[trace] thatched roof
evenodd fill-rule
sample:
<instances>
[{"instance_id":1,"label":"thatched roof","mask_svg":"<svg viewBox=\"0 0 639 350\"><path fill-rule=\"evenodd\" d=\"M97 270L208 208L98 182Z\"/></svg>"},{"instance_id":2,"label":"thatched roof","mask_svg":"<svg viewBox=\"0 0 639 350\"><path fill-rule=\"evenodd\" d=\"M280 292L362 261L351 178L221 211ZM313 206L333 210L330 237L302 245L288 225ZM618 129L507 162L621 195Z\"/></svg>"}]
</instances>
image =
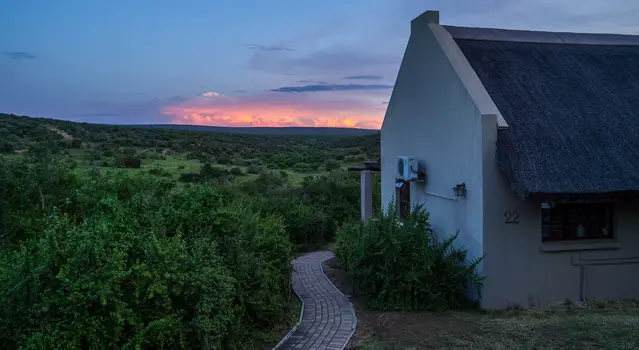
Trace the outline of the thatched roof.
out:
<instances>
[{"instance_id":1,"label":"thatched roof","mask_svg":"<svg viewBox=\"0 0 639 350\"><path fill-rule=\"evenodd\" d=\"M529 38L525 40L496 40L498 31L493 30L482 38L481 30L473 36L467 27L463 35L453 35L458 45L479 77L509 126L498 134L497 159L501 173L510 181L514 190L523 198L533 195L579 195L598 194L612 195L639 192L639 37L610 35L606 36L552 33L526 32ZM514 38L512 30L501 37ZM550 38L545 42L534 42L542 37Z\"/></svg>"}]
</instances>

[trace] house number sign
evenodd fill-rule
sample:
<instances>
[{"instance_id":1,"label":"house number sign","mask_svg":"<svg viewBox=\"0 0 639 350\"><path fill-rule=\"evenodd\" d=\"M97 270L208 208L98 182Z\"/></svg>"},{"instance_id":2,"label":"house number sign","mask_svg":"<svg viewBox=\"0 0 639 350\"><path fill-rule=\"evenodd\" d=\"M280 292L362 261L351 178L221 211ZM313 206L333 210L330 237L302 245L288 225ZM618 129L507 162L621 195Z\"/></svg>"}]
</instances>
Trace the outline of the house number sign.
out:
<instances>
[{"instance_id":1,"label":"house number sign","mask_svg":"<svg viewBox=\"0 0 639 350\"><path fill-rule=\"evenodd\" d=\"M519 213L516 211L506 211L504 214L506 224L519 224Z\"/></svg>"}]
</instances>

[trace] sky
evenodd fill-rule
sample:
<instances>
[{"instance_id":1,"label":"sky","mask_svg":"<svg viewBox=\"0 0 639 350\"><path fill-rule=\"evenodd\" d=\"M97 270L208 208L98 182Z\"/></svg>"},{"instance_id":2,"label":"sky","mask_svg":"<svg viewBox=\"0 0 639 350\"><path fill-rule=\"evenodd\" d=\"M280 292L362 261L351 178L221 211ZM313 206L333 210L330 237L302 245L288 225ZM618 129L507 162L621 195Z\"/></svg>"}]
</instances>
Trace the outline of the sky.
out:
<instances>
[{"instance_id":1,"label":"sky","mask_svg":"<svg viewBox=\"0 0 639 350\"><path fill-rule=\"evenodd\" d=\"M314 126L380 128L410 32L410 20L427 10L439 10L442 24L516 29L639 34L639 0L410 0L208 0L171 1L167 0L63 0L0 0L0 112L94 123L121 124L193 124L223 126Z\"/></svg>"}]
</instances>

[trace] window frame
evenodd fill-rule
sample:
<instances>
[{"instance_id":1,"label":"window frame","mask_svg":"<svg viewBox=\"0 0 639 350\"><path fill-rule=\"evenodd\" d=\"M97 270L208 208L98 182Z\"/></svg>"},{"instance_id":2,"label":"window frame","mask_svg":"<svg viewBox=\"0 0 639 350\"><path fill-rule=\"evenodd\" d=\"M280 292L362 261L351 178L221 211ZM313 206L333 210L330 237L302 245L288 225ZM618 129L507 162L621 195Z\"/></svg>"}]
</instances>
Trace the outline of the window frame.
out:
<instances>
[{"instance_id":1,"label":"window frame","mask_svg":"<svg viewBox=\"0 0 639 350\"><path fill-rule=\"evenodd\" d=\"M616 240L616 219L614 202L610 201L576 202L563 201L559 202L541 202L541 233L542 243L546 244L561 243L571 243L600 241L611 242ZM571 235L567 227L571 225L570 221L565 218L572 213L568 210L564 209L559 213L564 217L558 219L553 218L552 211L557 206L587 206L589 205L603 205L606 212L607 220L608 224L609 234L605 235L578 237ZM557 219L560 225L561 234L560 238L556 238L551 235L547 237L545 234L547 229L556 230L552 226ZM545 215L549 215L548 219ZM549 209L547 206L551 206Z\"/></svg>"}]
</instances>

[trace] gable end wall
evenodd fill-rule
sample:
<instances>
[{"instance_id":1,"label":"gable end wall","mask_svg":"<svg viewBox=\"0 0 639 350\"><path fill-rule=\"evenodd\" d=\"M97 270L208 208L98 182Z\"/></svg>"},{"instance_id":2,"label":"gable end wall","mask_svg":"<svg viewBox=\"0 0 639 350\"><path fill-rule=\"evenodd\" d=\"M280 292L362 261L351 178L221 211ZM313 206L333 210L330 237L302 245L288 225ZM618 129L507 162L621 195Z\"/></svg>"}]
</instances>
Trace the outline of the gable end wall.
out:
<instances>
[{"instance_id":1,"label":"gable end wall","mask_svg":"<svg viewBox=\"0 0 639 350\"><path fill-rule=\"evenodd\" d=\"M429 212L432 227L441 237L459 232L458 244L465 246L469 252L469 258L482 256L483 204L482 153L484 149L482 113L442 47L436 32L442 26L422 22L413 24L413 29L387 110L381 132L382 204L385 209L394 199L397 157L401 155L418 157L420 168L427 172L427 184L411 183L411 199L413 205L423 204ZM455 198L452 188L458 183L466 183L468 189L466 198ZM493 113L491 121L496 130L497 116Z\"/></svg>"}]
</instances>

